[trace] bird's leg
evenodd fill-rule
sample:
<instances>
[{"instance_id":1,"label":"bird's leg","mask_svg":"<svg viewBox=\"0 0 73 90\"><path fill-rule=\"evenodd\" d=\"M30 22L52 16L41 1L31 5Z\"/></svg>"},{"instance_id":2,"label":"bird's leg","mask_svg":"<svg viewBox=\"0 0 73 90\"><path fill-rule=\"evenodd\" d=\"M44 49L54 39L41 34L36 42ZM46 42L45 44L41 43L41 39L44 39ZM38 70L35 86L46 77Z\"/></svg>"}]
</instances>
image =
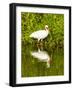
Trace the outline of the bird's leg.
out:
<instances>
[{"instance_id":1,"label":"bird's leg","mask_svg":"<svg viewBox=\"0 0 73 90\"><path fill-rule=\"evenodd\" d=\"M43 40L41 39L40 45L42 46L43 44Z\"/></svg>"},{"instance_id":2,"label":"bird's leg","mask_svg":"<svg viewBox=\"0 0 73 90\"><path fill-rule=\"evenodd\" d=\"M39 40L38 38L37 46L39 46Z\"/></svg>"},{"instance_id":3,"label":"bird's leg","mask_svg":"<svg viewBox=\"0 0 73 90\"><path fill-rule=\"evenodd\" d=\"M41 38L41 43L43 41Z\"/></svg>"},{"instance_id":4,"label":"bird's leg","mask_svg":"<svg viewBox=\"0 0 73 90\"><path fill-rule=\"evenodd\" d=\"M41 45L40 48L43 52L43 45Z\"/></svg>"},{"instance_id":5,"label":"bird's leg","mask_svg":"<svg viewBox=\"0 0 73 90\"><path fill-rule=\"evenodd\" d=\"M39 41L40 41L38 38L38 43L39 45Z\"/></svg>"}]
</instances>

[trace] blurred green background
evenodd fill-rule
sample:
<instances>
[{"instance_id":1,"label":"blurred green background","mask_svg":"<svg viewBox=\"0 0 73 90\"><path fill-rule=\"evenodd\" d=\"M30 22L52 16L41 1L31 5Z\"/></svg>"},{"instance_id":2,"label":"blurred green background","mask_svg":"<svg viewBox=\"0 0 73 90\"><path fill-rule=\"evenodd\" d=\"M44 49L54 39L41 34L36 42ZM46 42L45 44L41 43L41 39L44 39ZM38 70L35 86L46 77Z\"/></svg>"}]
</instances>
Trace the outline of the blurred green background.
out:
<instances>
[{"instance_id":1,"label":"blurred green background","mask_svg":"<svg viewBox=\"0 0 73 90\"><path fill-rule=\"evenodd\" d=\"M64 15L62 14L50 14L36 13L26 13L22 12L21 14L21 18L22 22L21 21L22 31L22 41L27 43L27 44L31 43L29 44L36 43L36 42L37 41L32 39L28 36L35 31L41 30L42 29L43 30L46 24L48 25L50 30L50 34L48 36L44 41L44 43L43 41L44 45L55 48L56 47L63 47L64 45Z\"/></svg>"}]
</instances>

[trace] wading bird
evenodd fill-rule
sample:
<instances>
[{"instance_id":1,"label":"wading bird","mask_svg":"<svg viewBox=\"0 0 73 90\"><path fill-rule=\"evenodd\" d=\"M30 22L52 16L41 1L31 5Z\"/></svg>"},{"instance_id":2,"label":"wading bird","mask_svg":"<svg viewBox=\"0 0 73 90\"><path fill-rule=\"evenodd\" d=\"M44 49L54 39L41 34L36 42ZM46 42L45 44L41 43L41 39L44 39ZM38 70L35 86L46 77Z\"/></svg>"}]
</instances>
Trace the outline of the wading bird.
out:
<instances>
[{"instance_id":1,"label":"wading bird","mask_svg":"<svg viewBox=\"0 0 73 90\"><path fill-rule=\"evenodd\" d=\"M45 29L43 30L39 30L32 33L29 37L33 38L38 40L38 43L41 39L41 41L47 37L50 32L48 26L49 25L45 25Z\"/></svg>"}]
</instances>

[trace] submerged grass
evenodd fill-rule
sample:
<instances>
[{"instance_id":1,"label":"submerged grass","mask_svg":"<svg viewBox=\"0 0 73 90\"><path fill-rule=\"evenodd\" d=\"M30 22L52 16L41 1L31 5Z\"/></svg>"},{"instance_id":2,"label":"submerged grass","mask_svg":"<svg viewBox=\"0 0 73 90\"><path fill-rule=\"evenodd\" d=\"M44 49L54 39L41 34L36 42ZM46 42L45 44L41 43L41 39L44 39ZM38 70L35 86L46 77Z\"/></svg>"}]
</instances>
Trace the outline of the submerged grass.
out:
<instances>
[{"instance_id":1,"label":"submerged grass","mask_svg":"<svg viewBox=\"0 0 73 90\"><path fill-rule=\"evenodd\" d=\"M33 50L34 51L37 50L37 48L34 48L34 50L33 49L32 45L28 45L26 46L22 45L22 49L23 47L22 52L22 66L21 64L22 68L21 70L23 71L21 73L22 77L30 77L45 76L53 76L64 75L64 56L63 49L62 48L57 50L52 50L52 51L48 49L46 50L44 47L44 52L45 50L48 54L49 55L51 56L52 54L52 59L50 64L50 68L47 68L47 63L45 62L40 61L37 59L31 56L30 52Z\"/></svg>"}]
</instances>

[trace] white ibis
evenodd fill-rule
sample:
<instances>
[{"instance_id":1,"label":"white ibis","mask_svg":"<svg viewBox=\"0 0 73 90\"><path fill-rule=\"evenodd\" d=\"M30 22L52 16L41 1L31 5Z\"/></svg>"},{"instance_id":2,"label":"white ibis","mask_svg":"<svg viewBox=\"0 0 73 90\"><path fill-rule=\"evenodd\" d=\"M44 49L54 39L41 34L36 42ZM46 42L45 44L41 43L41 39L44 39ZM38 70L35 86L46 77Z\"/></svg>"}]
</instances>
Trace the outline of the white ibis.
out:
<instances>
[{"instance_id":1,"label":"white ibis","mask_svg":"<svg viewBox=\"0 0 73 90\"><path fill-rule=\"evenodd\" d=\"M38 43L41 39L41 41L47 37L50 32L48 26L49 25L45 25L45 29L44 30L40 30L33 32L30 36L30 37L38 40Z\"/></svg>"}]
</instances>

